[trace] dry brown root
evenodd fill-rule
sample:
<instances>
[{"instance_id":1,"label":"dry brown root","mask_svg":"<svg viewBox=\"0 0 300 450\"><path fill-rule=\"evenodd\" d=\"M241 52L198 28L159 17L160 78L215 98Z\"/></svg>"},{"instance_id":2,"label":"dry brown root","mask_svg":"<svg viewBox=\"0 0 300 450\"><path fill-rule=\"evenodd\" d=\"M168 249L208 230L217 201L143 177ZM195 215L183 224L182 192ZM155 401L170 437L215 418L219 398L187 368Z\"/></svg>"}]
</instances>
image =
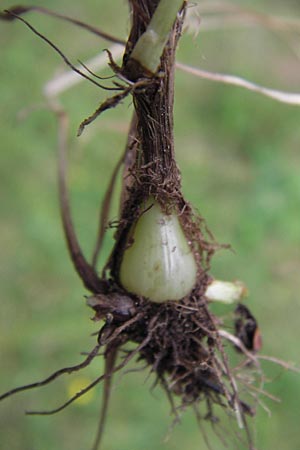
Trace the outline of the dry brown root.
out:
<instances>
[{"instance_id":1,"label":"dry brown root","mask_svg":"<svg viewBox=\"0 0 300 450\"><path fill-rule=\"evenodd\" d=\"M97 355L101 346L98 343L91 352L87 356L85 360L81 363L77 365L64 368L60 369L52 374L44 380L15 388L6 392L0 396L0 401L15 394L19 392L32 389L46 385L50 383L60 376L64 374L70 374L74 372L78 371L88 366Z\"/></svg>"}]
</instances>

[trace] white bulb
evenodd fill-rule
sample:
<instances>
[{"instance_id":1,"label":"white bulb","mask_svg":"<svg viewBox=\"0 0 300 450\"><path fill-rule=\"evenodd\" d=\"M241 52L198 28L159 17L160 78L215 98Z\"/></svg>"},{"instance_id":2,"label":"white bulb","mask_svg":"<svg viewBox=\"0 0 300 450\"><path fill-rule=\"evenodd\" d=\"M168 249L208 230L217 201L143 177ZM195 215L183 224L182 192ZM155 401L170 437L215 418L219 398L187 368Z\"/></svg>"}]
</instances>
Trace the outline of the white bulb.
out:
<instances>
[{"instance_id":1,"label":"white bulb","mask_svg":"<svg viewBox=\"0 0 300 450\"><path fill-rule=\"evenodd\" d=\"M210 301L215 301L223 303L229 304L240 301L247 293L247 289L244 284L239 281L232 282L228 282L219 280L213 280L207 287L205 294L206 298Z\"/></svg>"},{"instance_id":2,"label":"white bulb","mask_svg":"<svg viewBox=\"0 0 300 450\"><path fill-rule=\"evenodd\" d=\"M196 282L197 274L197 266L193 255L176 214L167 215L163 213L160 205L151 197L144 206L145 211L133 226L129 236L130 247L125 250L120 268L120 282L127 291L145 297L154 302L162 302L170 300L179 300L188 294L193 288Z\"/></svg>"}]
</instances>

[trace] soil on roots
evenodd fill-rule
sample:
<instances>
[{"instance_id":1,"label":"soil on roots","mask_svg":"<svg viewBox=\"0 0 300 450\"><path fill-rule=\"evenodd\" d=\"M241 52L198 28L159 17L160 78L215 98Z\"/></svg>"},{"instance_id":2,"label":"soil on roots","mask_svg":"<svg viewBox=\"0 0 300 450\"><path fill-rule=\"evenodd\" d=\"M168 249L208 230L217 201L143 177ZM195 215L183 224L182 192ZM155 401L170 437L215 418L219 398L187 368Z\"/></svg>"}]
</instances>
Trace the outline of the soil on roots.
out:
<instances>
[{"instance_id":1,"label":"soil on roots","mask_svg":"<svg viewBox=\"0 0 300 450\"><path fill-rule=\"evenodd\" d=\"M222 345L218 332L218 319L209 312L207 301L204 295L206 285L202 279L201 290L197 286L192 293L179 302L171 301L160 304L150 302L141 298L137 298L131 311L135 311L126 321L118 319L112 314L98 335L101 345L106 345L106 355L113 349L125 349L129 342L137 344L138 351L137 355L138 361L144 361L167 392L169 399L175 397L180 399L180 408L204 400L209 404L216 404L233 409L236 401L236 391L230 387L230 375L227 371L222 354ZM102 317L94 304L96 314L95 319ZM137 351L132 349L132 353Z\"/></svg>"}]
</instances>

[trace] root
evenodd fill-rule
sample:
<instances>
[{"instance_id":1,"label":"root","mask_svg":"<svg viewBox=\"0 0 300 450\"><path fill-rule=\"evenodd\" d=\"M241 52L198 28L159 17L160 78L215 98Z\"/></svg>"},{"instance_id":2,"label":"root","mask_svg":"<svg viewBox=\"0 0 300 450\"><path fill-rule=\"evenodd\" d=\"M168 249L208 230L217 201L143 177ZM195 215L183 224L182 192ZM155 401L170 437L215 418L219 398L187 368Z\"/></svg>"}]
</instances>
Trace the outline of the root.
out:
<instances>
[{"instance_id":1,"label":"root","mask_svg":"<svg viewBox=\"0 0 300 450\"><path fill-rule=\"evenodd\" d=\"M11 10L5 10L5 13L11 16L25 24L31 31L39 37L51 47L55 52L59 54L67 66L68 66L75 72L98 87L105 90L114 91L116 90L116 87L108 87L100 84L92 78L87 75L81 71L74 65L72 63L56 45L45 36L34 28L30 23L23 18L16 14Z\"/></svg>"},{"instance_id":2,"label":"root","mask_svg":"<svg viewBox=\"0 0 300 450\"><path fill-rule=\"evenodd\" d=\"M106 285L98 276L94 269L86 260L81 249L75 232L70 209L70 204L66 180L67 164L67 160L66 156L67 150L68 118L65 112L57 105L51 105L52 111L56 114L58 121L58 174L59 194L60 208L63 227L71 259L78 274L86 288L93 293L102 292L106 292Z\"/></svg>"},{"instance_id":3,"label":"root","mask_svg":"<svg viewBox=\"0 0 300 450\"><path fill-rule=\"evenodd\" d=\"M145 364L156 377L155 385L159 383L167 395L174 419L172 427L180 421L180 413L187 408L193 408L203 436L209 449L209 440L204 431L203 420L210 422L215 433L224 441L224 433L219 430L218 420L214 411L215 407L219 407L227 412L230 420L235 419L240 430L236 432L231 428L232 446L239 448L240 443L246 440L248 449L254 449L252 436L247 423L246 416L255 414L254 408L241 398L241 392L256 403L260 403L259 396L263 395L274 400L263 388L264 377L259 362L259 357L245 347L242 341L228 332L218 328L218 321L209 311L199 285L192 295L179 302L156 304L137 297L134 307L134 314L126 320L121 316L112 312L107 314L106 323L99 332L97 345L81 364L59 370L43 381L15 389L3 395L1 399L24 390L45 385L64 373L71 373L87 366L99 353L100 348L105 346L104 354L106 362L105 371L91 383L61 405L50 410L27 411L27 415L52 415L61 411L100 383L104 382L103 396L98 428L92 450L99 448L103 434L110 396L113 375L123 369L136 357ZM231 342L235 348L239 347L242 363L231 370L223 346L223 340ZM96 320L99 314L97 301L90 301L89 305L96 310ZM125 356L116 365L116 355L121 352ZM136 345L133 350L125 349L128 343ZM199 408L202 404L207 411L201 415ZM261 379L256 387L257 373ZM249 377L249 367L252 371Z\"/></svg>"},{"instance_id":4,"label":"root","mask_svg":"<svg viewBox=\"0 0 300 450\"><path fill-rule=\"evenodd\" d=\"M126 87L128 88L123 88L123 90L119 93L114 96L109 98L102 103L95 111L92 115L82 121L78 129L77 136L81 136L83 132L85 127L90 124L103 112L109 109L116 107L122 100L128 96L132 89L131 87Z\"/></svg>"},{"instance_id":5,"label":"root","mask_svg":"<svg viewBox=\"0 0 300 450\"><path fill-rule=\"evenodd\" d=\"M144 340L135 350L131 351L125 359L118 365L113 368L109 373L105 373L98 377L91 383L73 396L67 401L58 407L54 409L50 410L32 411L26 411L26 415L52 415L57 413L61 411L95 387L98 384L104 380L111 378L113 374L117 372L127 365L139 352L149 341L151 338L151 334L144 339Z\"/></svg>"},{"instance_id":6,"label":"root","mask_svg":"<svg viewBox=\"0 0 300 450\"><path fill-rule=\"evenodd\" d=\"M92 259L92 268L96 269L98 258L101 250L106 229L108 225L108 220L110 209L111 202L114 191L117 178L121 167L124 161L125 155L126 154L122 154L121 158L120 158L115 167L108 186L103 200L101 205L99 217L99 222L96 243Z\"/></svg>"},{"instance_id":7,"label":"root","mask_svg":"<svg viewBox=\"0 0 300 450\"><path fill-rule=\"evenodd\" d=\"M83 120L79 126L77 133L77 136L81 136L86 126L90 124L96 120L104 111L117 107L129 94L134 92L141 88L145 87L147 85L151 84L152 82L146 79L142 79L134 83L130 83L126 80L129 84L129 86L124 86L117 84L115 88L111 90L117 90L122 91L115 95L105 100L90 116ZM112 65L112 63L109 64Z\"/></svg>"},{"instance_id":8,"label":"root","mask_svg":"<svg viewBox=\"0 0 300 450\"><path fill-rule=\"evenodd\" d=\"M111 392L112 376L107 376L108 374L113 373L116 360L117 356L117 349L113 349L109 352L109 348L107 354L105 357L105 372L106 378L104 379L103 396L100 414L99 423L95 440L93 445L92 450L97 450L100 446L103 435L108 409L110 397Z\"/></svg>"},{"instance_id":9,"label":"root","mask_svg":"<svg viewBox=\"0 0 300 450\"><path fill-rule=\"evenodd\" d=\"M97 355L100 348L100 346L98 343L94 348L88 355L86 359L81 363L77 365L73 366L66 367L55 372L45 379L41 381L18 387L9 391L5 393L0 396L0 401L17 393L47 385L53 381L57 378L64 374L70 374L78 371L88 366Z\"/></svg>"},{"instance_id":10,"label":"root","mask_svg":"<svg viewBox=\"0 0 300 450\"><path fill-rule=\"evenodd\" d=\"M123 347L128 342L143 343L138 352L140 360L144 361L157 376L157 379L167 394L176 423L179 419L178 411L205 401L208 409L206 416L207 420L215 421L215 417L212 411L212 404L218 405L234 414L239 428L244 429L249 447L253 447L252 438L244 415L253 415L253 409L240 398L238 384L243 381L230 369L219 332L216 319L211 315L201 294L196 295L196 290L193 295L180 302L171 302L164 304L155 304L141 300L137 300L135 316L120 325L112 319L108 326L108 333L105 337L104 342L114 347L118 342ZM176 397L180 399L180 406L176 406L175 401ZM251 361L256 363L255 355L251 355ZM245 348L248 362L250 352ZM260 366L255 364L256 369Z\"/></svg>"},{"instance_id":11,"label":"root","mask_svg":"<svg viewBox=\"0 0 300 450\"><path fill-rule=\"evenodd\" d=\"M5 12L0 14L0 19L8 21L14 20L23 14L29 12L33 11L37 12L60 19L73 24L102 38L108 41L119 44L124 45L127 43L123 40L115 37L95 27L81 21L62 14L56 12L43 7L35 6L17 6L11 8Z\"/></svg>"}]
</instances>

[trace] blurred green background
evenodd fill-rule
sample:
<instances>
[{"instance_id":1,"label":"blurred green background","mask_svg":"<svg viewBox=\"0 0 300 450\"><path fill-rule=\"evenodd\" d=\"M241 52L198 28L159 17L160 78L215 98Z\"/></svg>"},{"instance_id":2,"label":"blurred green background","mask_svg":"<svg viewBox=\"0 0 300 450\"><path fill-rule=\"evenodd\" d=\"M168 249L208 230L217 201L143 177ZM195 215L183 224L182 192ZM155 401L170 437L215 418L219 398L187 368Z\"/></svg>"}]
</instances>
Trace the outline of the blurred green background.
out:
<instances>
[{"instance_id":1,"label":"blurred green background","mask_svg":"<svg viewBox=\"0 0 300 450\"><path fill-rule=\"evenodd\" d=\"M214 258L212 272L218 279L243 279L250 291L248 303L259 320L264 340L263 353L299 364L300 318L299 279L300 261L300 107L285 105L241 89L217 84L178 72L176 78L175 129L178 161L182 171L184 194L200 211L219 242L231 244L234 251L220 251ZM0 230L1 248L0 382L1 392L18 385L42 379L55 369L81 361L79 353L93 348L95 337L90 336L99 326L90 321L91 312L85 307L84 290L69 261L59 218L56 179L56 120L48 110L40 107L43 102L42 90L45 82L64 69L63 63L55 53L20 23L0 23L1 73L0 93L1 135L0 179L1 215ZM107 113L87 129L80 139L75 138L78 123L91 113L108 94L85 82L63 94L61 100L71 119L69 180L75 224L85 255L91 255L96 233L99 204L116 161L123 149L132 107L130 101ZM64 377L47 387L8 399L0 405L0 450L87 450L94 437L101 397L100 386L85 401L74 404L58 415L50 417L26 417L23 410L51 408L64 401L77 386L98 376L104 368L99 357L83 374ZM300 35L294 35L292 50L287 32L276 32L256 26L215 29L183 36L178 53L178 60L203 68L240 75L270 87L300 92ZM150 393L151 380L145 381L145 373L132 373L116 379L103 448L107 450L177 450L181 449L200 450L206 448L193 415L188 411L166 441L170 421L168 400L159 388ZM299 414L300 394L300 377L268 363L265 370L273 382L266 385L267 390L281 399L281 404L263 399L271 410L271 417L261 408L255 418L257 450L300 450ZM130 28L126 0L73 2L50 0L31 3L67 13L124 38ZM32 13L27 19L57 44L74 61L87 59L108 46L105 41L57 20ZM284 2L264 0L254 2L239 0L235 4L271 14L300 20L299 2L289 0ZM112 233L108 233L101 262L108 256L112 243ZM11 2L1 1L1 9L11 6ZM215 450L223 446L212 437ZM116 217L116 200L112 218Z\"/></svg>"}]
</instances>

